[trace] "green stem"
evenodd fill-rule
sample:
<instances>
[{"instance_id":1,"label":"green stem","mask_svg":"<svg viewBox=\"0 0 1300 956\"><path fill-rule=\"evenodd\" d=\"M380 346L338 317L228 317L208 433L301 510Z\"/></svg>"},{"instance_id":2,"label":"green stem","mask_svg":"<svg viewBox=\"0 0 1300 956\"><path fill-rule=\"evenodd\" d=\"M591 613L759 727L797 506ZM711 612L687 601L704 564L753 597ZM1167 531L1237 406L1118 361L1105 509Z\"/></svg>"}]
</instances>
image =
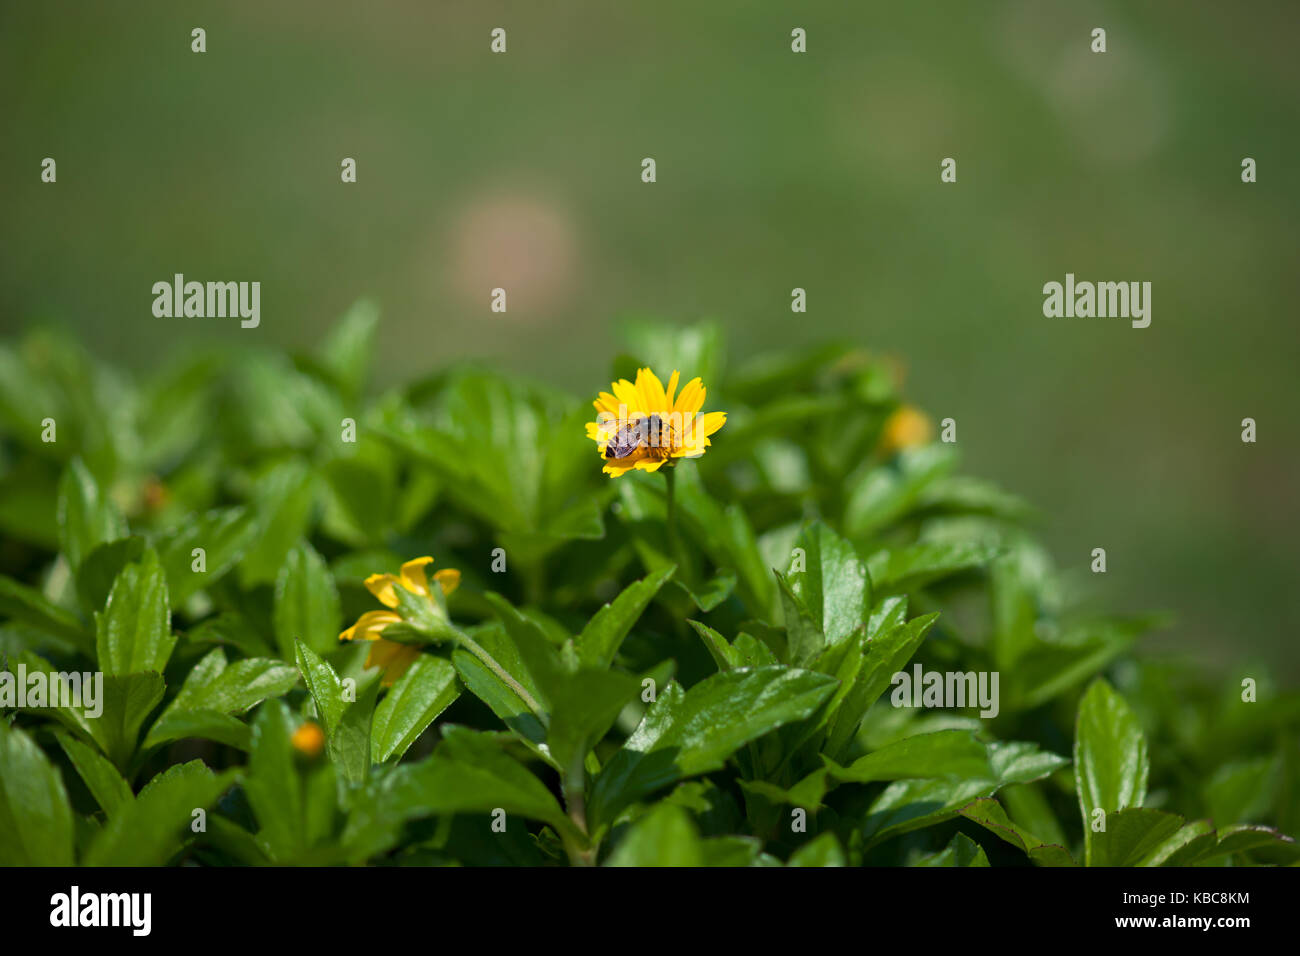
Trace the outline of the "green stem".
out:
<instances>
[{"instance_id":1,"label":"green stem","mask_svg":"<svg viewBox=\"0 0 1300 956\"><path fill-rule=\"evenodd\" d=\"M585 783L584 760L582 753L584 748L580 748L575 754L562 780L562 790L570 819L584 838L588 836L585 803ZM564 844L571 863L577 866L593 866L595 857L595 848L589 845L584 845L565 835Z\"/></svg>"},{"instance_id":2,"label":"green stem","mask_svg":"<svg viewBox=\"0 0 1300 956\"><path fill-rule=\"evenodd\" d=\"M676 497L675 493L676 477L675 467L671 464L664 468L666 483L666 523L670 554L673 560L680 562L680 549L676 519Z\"/></svg>"}]
</instances>

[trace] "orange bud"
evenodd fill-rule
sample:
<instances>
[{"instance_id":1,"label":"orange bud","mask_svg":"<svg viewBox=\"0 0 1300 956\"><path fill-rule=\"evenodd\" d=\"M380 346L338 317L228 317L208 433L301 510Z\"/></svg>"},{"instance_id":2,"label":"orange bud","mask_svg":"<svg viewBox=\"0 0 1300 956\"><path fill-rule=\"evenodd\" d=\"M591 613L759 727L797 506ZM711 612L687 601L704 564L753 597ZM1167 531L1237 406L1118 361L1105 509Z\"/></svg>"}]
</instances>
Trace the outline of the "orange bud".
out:
<instances>
[{"instance_id":1,"label":"orange bud","mask_svg":"<svg viewBox=\"0 0 1300 956\"><path fill-rule=\"evenodd\" d=\"M298 727L291 736L291 745L299 752L309 757L315 758L322 752L325 742L325 734L319 725L311 721L307 721Z\"/></svg>"}]
</instances>

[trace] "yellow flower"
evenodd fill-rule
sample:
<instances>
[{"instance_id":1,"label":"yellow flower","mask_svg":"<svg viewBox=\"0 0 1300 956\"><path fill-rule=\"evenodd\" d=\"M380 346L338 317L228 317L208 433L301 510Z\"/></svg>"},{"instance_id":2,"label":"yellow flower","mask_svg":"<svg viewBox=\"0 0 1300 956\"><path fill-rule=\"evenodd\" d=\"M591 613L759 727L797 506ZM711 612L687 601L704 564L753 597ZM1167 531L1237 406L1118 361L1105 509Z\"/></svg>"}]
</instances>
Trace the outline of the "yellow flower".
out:
<instances>
[{"instance_id":1,"label":"yellow flower","mask_svg":"<svg viewBox=\"0 0 1300 956\"><path fill-rule=\"evenodd\" d=\"M602 392L593 404L597 411L597 421L586 423L587 436L597 443L598 451L605 460L603 471L615 477L634 469L652 472L678 459L700 457L711 444L710 437L725 424L727 414L720 412L700 413L707 393L699 377L692 379L677 393L679 373L674 369L666 390L660 379L648 368L638 369L635 383L622 379L612 384L612 392Z\"/></svg>"},{"instance_id":2,"label":"yellow flower","mask_svg":"<svg viewBox=\"0 0 1300 956\"><path fill-rule=\"evenodd\" d=\"M381 667L384 671L382 682L384 686L390 686L403 675L420 653L420 646L382 639L381 635L385 627L405 621L397 611L402 602L398 589L433 605L426 568L434 560L426 556L403 563L400 574L372 574L363 583L382 604L393 610L364 612L355 624L340 634L340 640L365 640L373 642L367 657L366 667ZM454 569L444 569L432 575L444 596L453 592L459 584L460 572Z\"/></svg>"},{"instance_id":3,"label":"yellow flower","mask_svg":"<svg viewBox=\"0 0 1300 956\"><path fill-rule=\"evenodd\" d=\"M903 405L896 409L885 422L880 439L881 450L887 455L908 448L925 444L930 441L932 434L932 424L926 415L910 405Z\"/></svg>"},{"instance_id":4,"label":"yellow flower","mask_svg":"<svg viewBox=\"0 0 1300 956\"><path fill-rule=\"evenodd\" d=\"M293 733L291 737L291 744L293 748L308 757L313 758L320 755L325 743L325 736L320 726L316 722L308 721L300 725Z\"/></svg>"}]
</instances>

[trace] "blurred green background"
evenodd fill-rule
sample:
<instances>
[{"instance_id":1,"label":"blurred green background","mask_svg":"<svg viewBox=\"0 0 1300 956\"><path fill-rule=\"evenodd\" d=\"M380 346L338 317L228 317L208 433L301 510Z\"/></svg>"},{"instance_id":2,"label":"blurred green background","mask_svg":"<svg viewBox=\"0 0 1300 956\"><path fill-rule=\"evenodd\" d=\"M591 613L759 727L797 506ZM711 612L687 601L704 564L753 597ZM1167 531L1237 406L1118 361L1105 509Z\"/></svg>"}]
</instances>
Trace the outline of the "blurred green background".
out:
<instances>
[{"instance_id":1,"label":"blurred green background","mask_svg":"<svg viewBox=\"0 0 1300 956\"><path fill-rule=\"evenodd\" d=\"M35 324L70 327L96 356L145 372L203 342L303 347L360 295L381 303L380 364L398 381L472 355L587 394L606 384L620 316L715 317L730 333L732 356L841 337L906 359L910 395L937 418L955 417L968 470L998 480L1043 508L1043 531L1062 566L1085 574L1092 547L1107 548L1110 572L1092 583L1114 609L1169 608L1178 624L1147 646L1195 654L1232 673L1266 665L1291 683L1300 678L1295 600L1300 336L1295 318L1300 94L1296 3L962 1L929 3L268 3L3 4L0 8L0 331L7 340ZM1152 281L1152 326L1136 331L1123 320L1043 318L1041 286L1069 272L1081 279ZM261 280L262 326L242 331L236 320L154 318L151 285L178 272L197 280ZM790 290L808 289L809 314L791 315ZM489 53L489 31L508 30L508 54ZM1259 421L1258 445L1239 441L1244 416ZM489 291L508 289L509 313L490 312ZM958 183L940 184L939 161L957 159ZM1258 160L1258 184L1239 181L1243 156ZM794 26L808 31L808 54L789 52ZM58 184L40 183L40 161L57 159ZM1109 52L1091 54L1089 32L1105 27ZM358 183L340 183L342 158L357 159ZM644 156L657 159L658 183L639 181ZM207 53L191 53L190 30L207 29Z\"/></svg>"}]
</instances>

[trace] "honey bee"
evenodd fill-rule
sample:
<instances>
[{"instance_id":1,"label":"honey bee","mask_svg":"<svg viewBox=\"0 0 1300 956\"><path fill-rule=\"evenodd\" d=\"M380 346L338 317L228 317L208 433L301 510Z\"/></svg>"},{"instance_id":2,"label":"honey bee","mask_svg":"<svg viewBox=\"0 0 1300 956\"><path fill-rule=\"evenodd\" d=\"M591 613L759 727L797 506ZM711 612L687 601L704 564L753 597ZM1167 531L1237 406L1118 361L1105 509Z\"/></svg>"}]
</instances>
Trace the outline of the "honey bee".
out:
<instances>
[{"instance_id":1,"label":"honey bee","mask_svg":"<svg viewBox=\"0 0 1300 956\"><path fill-rule=\"evenodd\" d=\"M605 448L604 455L607 460L615 460L627 458L644 449L649 449L652 456L663 456L672 446L672 428L657 414L652 414L644 418L624 421L609 440Z\"/></svg>"}]
</instances>

